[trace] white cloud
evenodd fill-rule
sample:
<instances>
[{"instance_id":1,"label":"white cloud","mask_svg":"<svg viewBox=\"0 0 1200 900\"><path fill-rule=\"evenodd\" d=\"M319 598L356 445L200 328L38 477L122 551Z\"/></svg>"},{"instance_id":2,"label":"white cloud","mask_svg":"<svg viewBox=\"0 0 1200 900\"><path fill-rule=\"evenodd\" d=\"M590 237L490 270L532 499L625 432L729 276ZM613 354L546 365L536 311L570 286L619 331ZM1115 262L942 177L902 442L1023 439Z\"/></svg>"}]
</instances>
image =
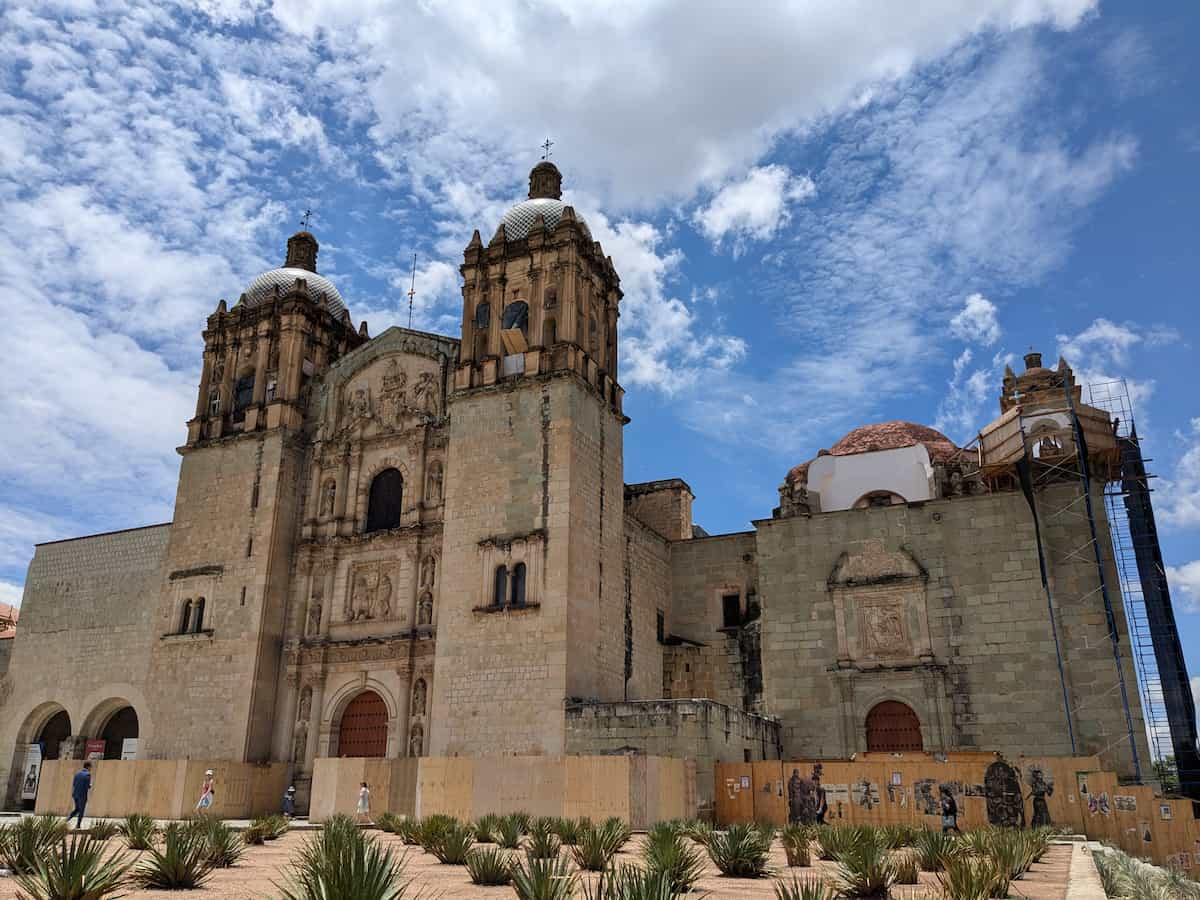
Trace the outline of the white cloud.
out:
<instances>
[{"instance_id":1,"label":"white cloud","mask_svg":"<svg viewBox=\"0 0 1200 900\"><path fill-rule=\"evenodd\" d=\"M965 341L979 343L989 347L999 339L1001 331L997 318L997 307L980 293L974 293L967 297L963 308L950 319L951 333Z\"/></svg>"},{"instance_id":2,"label":"white cloud","mask_svg":"<svg viewBox=\"0 0 1200 900\"><path fill-rule=\"evenodd\" d=\"M1158 486L1156 504L1156 517L1169 527L1182 528L1193 528L1200 525L1200 416L1190 421L1190 433L1177 433L1176 438L1185 448L1174 466L1171 478L1162 480Z\"/></svg>"},{"instance_id":3,"label":"white cloud","mask_svg":"<svg viewBox=\"0 0 1200 900\"><path fill-rule=\"evenodd\" d=\"M806 199L814 195L817 189L810 177L793 175L787 167L775 164L751 169L744 179L727 183L713 196L708 204L696 210L692 218L704 235L718 247L727 235L734 235L734 256L740 255L747 239L768 240L790 220L788 204Z\"/></svg>"},{"instance_id":4,"label":"white cloud","mask_svg":"<svg viewBox=\"0 0 1200 900\"><path fill-rule=\"evenodd\" d=\"M19 607L21 603L23 592L23 586L9 581L0 580L0 605L6 605Z\"/></svg>"},{"instance_id":5,"label":"white cloud","mask_svg":"<svg viewBox=\"0 0 1200 900\"><path fill-rule=\"evenodd\" d=\"M985 414L988 402L993 401L999 391L1005 365L1010 365L1013 359L1012 354L996 353L984 367L969 368L973 358L972 350L966 347L953 363L953 374L947 385L947 394L939 404L934 426L960 444L968 443L991 416Z\"/></svg>"},{"instance_id":6,"label":"white cloud","mask_svg":"<svg viewBox=\"0 0 1200 900\"><path fill-rule=\"evenodd\" d=\"M373 71L364 84L378 119L372 135L383 144L394 142L402 170L417 183L448 183L453 173L470 172L487 183L518 179L542 136L550 133L569 169L607 201L654 207L663 196L687 198L701 185L714 185L754 165L780 135L856 102L874 82L895 78L974 35L1038 25L1071 28L1096 7L1094 0L928 0L916 6L876 0L850 5L834 0L795 5L779 2L756 3L752 16L736 4L708 4L702 16L682 0L530 4L509 0L413 5L402 0L277 0L272 12L283 25L304 38L319 36L340 56L356 58Z\"/></svg>"},{"instance_id":7,"label":"white cloud","mask_svg":"<svg viewBox=\"0 0 1200 900\"><path fill-rule=\"evenodd\" d=\"M1098 318L1077 334L1056 336L1058 355L1065 359L1074 371L1077 382L1083 386L1084 400L1091 398L1091 389L1096 387L1098 398L1118 390L1126 390L1136 419L1146 425L1149 401L1154 389L1154 380L1135 378L1128 374L1133 368L1133 354L1136 349L1151 348L1171 343L1178 339L1178 335L1169 329L1158 327L1145 328L1133 322L1116 323L1104 318ZM1123 389L1115 386L1124 381Z\"/></svg>"},{"instance_id":8,"label":"white cloud","mask_svg":"<svg viewBox=\"0 0 1200 900\"><path fill-rule=\"evenodd\" d=\"M1200 559L1186 563L1179 567L1167 566L1166 571L1167 578L1174 600L1181 603L1184 611L1190 613L1200 612Z\"/></svg>"}]
</instances>

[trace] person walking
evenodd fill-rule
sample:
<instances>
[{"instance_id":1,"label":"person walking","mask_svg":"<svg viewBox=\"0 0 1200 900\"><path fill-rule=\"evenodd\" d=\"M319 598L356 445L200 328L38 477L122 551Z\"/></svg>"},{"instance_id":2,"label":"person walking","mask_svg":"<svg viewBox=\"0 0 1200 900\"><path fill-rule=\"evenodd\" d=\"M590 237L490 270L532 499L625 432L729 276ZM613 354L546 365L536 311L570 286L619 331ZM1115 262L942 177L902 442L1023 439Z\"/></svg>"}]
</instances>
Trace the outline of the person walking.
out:
<instances>
[{"instance_id":1,"label":"person walking","mask_svg":"<svg viewBox=\"0 0 1200 900\"><path fill-rule=\"evenodd\" d=\"M943 788L941 794L941 807L942 829L944 834L954 831L960 834L962 833L957 824L957 804L949 790Z\"/></svg>"},{"instance_id":2,"label":"person walking","mask_svg":"<svg viewBox=\"0 0 1200 900\"><path fill-rule=\"evenodd\" d=\"M296 788L290 785L286 790L283 799L283 814L285 818L290 819L294 817L295 811L295 796Z\"/></svg>"},{"instance_id":3,"label":"person walking","mask_svg":"<svg viewBox=\"0 0 1200 900\"><path fill-rule=\"evenodd\" d=\"M208 810L212 805L215 799L215 778L214 771L210 769L205 771L205 777L202 786L202 792L195 809L201 812Z\"/></svg>"},{"instance_id":4,"label":"person walking","mask_svg":"<svg viewBox=\"0 0 1200 900\"><path fill-rule=\"evenodd\" d=\"M82 829L82 821L91 786L91 761L85 761L81 770L75 774L72 784L72 797L74 808L67 818L68 828L72 817L77 817L77 829Z\"/></svg>"},{"instance_id":5,"label":"person walking","mask_svg":"<svg viewBox=\"0 0 1200 900\"><path fill-rule=\"evenodd\" d=\"M370 809L370 791L367 782L361 782L356 811L357 815L360 817L360 821L364 823L369 821Z\"/></svg>"}]
</instances>

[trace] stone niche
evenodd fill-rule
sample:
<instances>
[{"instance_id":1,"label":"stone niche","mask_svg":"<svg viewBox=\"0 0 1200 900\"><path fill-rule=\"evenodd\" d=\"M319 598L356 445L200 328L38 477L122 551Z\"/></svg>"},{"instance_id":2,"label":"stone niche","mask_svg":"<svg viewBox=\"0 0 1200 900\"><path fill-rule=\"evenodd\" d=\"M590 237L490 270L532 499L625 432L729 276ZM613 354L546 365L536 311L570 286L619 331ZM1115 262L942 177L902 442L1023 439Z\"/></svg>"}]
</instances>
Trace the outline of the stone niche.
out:
<instances>
[{"instance_id":1,"label":"stone niche","mask_svg":"<svg viewBox=\"0 0 1200 900\"><path fill-rule=\"evenodd\" d=\"M864 541L854 544L842 553L829 577L829 589L835 610L839 668L905 665L932 659L927 609L927 572L905 548L886 549L882 541Z\"/></svg>"}]
</instances>

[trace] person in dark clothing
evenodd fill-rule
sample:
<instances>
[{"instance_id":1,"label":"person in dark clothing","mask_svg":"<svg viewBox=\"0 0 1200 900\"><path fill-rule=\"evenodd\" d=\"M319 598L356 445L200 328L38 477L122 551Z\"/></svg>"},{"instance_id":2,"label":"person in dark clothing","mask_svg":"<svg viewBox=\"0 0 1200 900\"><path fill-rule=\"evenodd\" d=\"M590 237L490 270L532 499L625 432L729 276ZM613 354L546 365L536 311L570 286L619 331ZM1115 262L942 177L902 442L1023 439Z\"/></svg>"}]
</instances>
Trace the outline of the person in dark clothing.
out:
<instances>
[{"instance_id":1,"label":"person in dark clothing","mask_svg":"<svg viewBox=\"0 0 1200 900\"><path fill-rule=\"evenodd\" d=\"M941 811L942 827L943 833L948 833L952 830L960 834L962 833L957 824L957 804L951 792L943 787L941 794Z\"/></svg>"},{"instance_id":2,"label":"person in dark clothing","mask_svg":"<svg viewBox=\"0 0 1200 900\"><path fill-rule=\"evenodd\" d=\"M74 775L72 786L72 796L74 808L67 818L68 827L72 817L77 817L77 828L82 828L82 821L91 785L91 761L85 761L81 770Z\"/></svg>"}]
</instances>

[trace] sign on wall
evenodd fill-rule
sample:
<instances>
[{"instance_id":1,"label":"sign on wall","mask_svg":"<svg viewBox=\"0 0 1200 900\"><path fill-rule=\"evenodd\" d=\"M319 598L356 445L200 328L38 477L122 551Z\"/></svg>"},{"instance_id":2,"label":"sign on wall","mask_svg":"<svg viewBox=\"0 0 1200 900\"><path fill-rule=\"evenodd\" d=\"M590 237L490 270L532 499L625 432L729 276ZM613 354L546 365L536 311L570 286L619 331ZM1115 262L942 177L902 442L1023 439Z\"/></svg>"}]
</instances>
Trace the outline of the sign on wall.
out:
<instances>
[{"instance_id":1,"label":"sign on wall","mask_svg":"<svg viewBox=\"0 0 1200 900\"><path fill-rule=\"evenodd\" d=\"M137 758L138 738L125 738L122 743L121 760L132 760Z\"/></svg>"},{"instance_id":2,"label":"sign on wall","mask_svg":"<svg viewBox=\"0 0 1200 900\"><path fill-rule=\"evenodd\" d=\"M42 761L42 752L41 745L37 743L28 744L24 763L21 795L23 800L32 800L36 799Z\"/></svg>"},{"instance_id":3,"label":"sign on wall","mask_svg":"<svg viewBox=\"0 0 1200 900\"><path fill-rule=\"evenodd\" d=\"M103 760L105 756L106 741L102 739L91 739L86 741L85 748L85 760Z\"/></svg>"}]
</instances>

